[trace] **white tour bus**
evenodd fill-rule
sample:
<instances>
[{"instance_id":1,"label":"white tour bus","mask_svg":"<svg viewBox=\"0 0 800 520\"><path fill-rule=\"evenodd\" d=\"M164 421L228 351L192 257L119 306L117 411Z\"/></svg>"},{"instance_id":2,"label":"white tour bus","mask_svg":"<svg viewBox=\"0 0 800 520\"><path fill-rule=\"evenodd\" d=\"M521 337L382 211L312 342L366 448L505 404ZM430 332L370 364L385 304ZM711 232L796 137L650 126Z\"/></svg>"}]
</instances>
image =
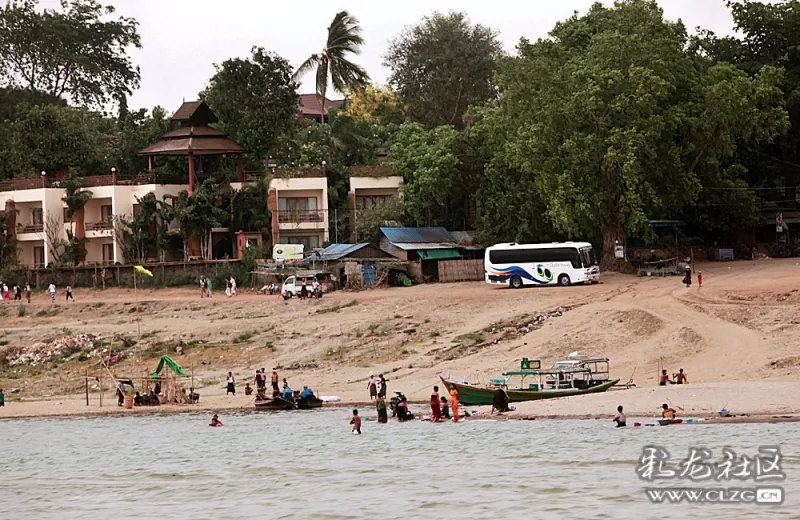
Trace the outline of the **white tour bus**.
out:
<instances>
[{"instance_id":1,"label":"white tour bus","mask_svg":"<svg viewBox=\"0 0 800 520\"><path fill-rule=\"evenodd\" d=\"M485 253L485 270L487 283L509 285L513 288L520 288L526 285L550 285L555 284L566 286L577 283L597 283L600 275L599 265L590 244L586 242L567 242L563 243L533 244L518 244L514 243L498 244L488 248Z\"/></svg>"}]
</instances>

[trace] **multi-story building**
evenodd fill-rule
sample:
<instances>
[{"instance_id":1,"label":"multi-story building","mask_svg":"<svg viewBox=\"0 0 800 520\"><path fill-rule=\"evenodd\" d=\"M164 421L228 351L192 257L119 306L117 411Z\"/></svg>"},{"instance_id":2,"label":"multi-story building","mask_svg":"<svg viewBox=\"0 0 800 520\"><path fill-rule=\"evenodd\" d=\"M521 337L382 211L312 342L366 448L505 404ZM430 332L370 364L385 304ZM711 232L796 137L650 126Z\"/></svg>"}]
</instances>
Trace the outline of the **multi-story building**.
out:
<instances>
[{"instance_id":1,"label":"multi-story building","mask_svg":"<svg viewBox=\"0 0 800 520\"><path fill-rule=\"evenodd\" d=\"M124 261L120 245L114 238L113 227L113 215L135 216L138 208L137 199L153 192L160 201L164 195L175 195L188 189L188 185L170 184L157 184L153 175L146 174L125 178L115 175L84 177L84 190L91 191L92 197L85 206L82 215L71 216L63 199L65 190L59 186L59 181L32 179L15 179L0 184L0 206L14 213L13 221L20 263L32 267L46 266L54 261L53 246L57 240L66 240L68 229L77 237L86 237L86 263L108 264Z\"/></svg>"},{"instance_id":2,"label":"multi-story building","mask_svg":"<svg viewBox=\"0 0 800 520\"><path fill-rule=\"evenodd\" d=\"M320 247L329 240L328 188L325 165L321 167L299 170L276 170L270 183L268 202L268 206L272 213L272 244L303 244L306 250Z\"/></svg>"},{"instance_id":3,"label":"multi-story building","mask_svg":"<svg viewBox=\"0 0 800 520\"><path fill-rule=\"evenodd\" d=\"M350 211L350 225L351 233L356 231L359 214L365 210L371 209L384 203L393 198L402 198L403 177L393 175L390 167L386 165L373 166L353 167L350 178L350 189L348 194ZM365 239L368 237L358 237L358 239Z\"/></svg>"}]
</instances>

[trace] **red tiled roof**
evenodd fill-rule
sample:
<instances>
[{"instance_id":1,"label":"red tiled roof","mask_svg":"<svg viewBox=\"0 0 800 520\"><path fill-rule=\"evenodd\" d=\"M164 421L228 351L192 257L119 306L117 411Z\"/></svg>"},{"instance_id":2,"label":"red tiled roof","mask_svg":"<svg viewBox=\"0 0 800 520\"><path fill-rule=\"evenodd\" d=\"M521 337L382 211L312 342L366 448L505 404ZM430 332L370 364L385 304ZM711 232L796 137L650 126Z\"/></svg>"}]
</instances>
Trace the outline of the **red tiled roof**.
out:
<instances>
[{"instance_id":1,"label":"red tiled roof","mask_svg":"<svg viewBox=\"0 0 800 520\"><path fill-rule=\"evenodd\" d=\"M323 114L323 108L322 97L317 94L300 94L299 109L302 115L307 116L319 116ZM325 109L324 114L327 115L329 110L341 108L345 100L332 100L325 98Z\"/></svg>"}]
</instances>

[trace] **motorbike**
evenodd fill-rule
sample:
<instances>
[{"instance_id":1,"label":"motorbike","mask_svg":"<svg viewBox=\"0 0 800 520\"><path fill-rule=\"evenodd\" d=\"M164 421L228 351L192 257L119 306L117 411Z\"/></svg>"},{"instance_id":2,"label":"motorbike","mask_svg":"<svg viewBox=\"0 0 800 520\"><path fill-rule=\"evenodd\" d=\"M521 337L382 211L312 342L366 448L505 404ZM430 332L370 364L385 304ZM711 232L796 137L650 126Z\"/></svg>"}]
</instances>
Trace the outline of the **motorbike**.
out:
<instances>
[{"instance_id":1,"label":"motorbike","mask_svg":"<svg viewBox=\"0 0 800 520\"><path fill-rule=\"evenodd\" d=\"M390 399L390 409L392 413L391 416L396 418L398 405L402 400L406 399L402 392L395 392L396 396Z\"/></svg>"}]
</instances>

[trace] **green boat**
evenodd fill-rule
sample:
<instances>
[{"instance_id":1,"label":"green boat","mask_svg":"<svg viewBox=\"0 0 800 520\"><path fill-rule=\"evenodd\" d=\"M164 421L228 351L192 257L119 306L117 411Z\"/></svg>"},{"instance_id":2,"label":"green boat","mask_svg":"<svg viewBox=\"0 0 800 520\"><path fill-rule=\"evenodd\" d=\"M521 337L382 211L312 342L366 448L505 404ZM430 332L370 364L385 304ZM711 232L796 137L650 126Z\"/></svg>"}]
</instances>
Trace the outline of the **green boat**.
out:
<instances>
[{"instance_id":1,"label":"green boat","mask_svg":"<svg viewBox=\"0 0 800 520\"><path fill-rule=\"evenodd\" d=\"M458 391L459 402L468 405L492 405L494 395L498 389L505 390L510 403L565 397L605 392L618 383L619 379L608 379L608 358L580 358L576 356L568 360L557 362L550 370L540 370L541 361L523 358L520 370L505 372L502 379L492 379L486 387L452 381L439 376L448 393L454 388ZM511 377L520 377L519 386L515 388L508 386ZM535 383L525 382L529 378L535 379Z\"/></svg>"}]
</instances>

